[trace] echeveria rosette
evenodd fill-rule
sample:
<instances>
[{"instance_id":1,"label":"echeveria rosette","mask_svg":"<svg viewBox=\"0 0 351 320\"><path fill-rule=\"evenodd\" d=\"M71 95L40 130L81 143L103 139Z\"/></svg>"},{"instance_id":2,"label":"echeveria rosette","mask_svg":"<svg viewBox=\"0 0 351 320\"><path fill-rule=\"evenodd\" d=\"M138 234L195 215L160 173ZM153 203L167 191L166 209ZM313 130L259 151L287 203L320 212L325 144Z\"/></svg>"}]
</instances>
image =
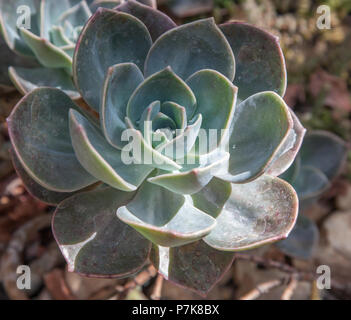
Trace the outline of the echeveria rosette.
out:
<instances>
[{"instance_id":1,"label":"echeveria rosette","mask_svg":"<svg viewBox=\"0 0 351 320\"><path fill-rule=\"evenodd\" d=\"M79 108L61 90L46 88L36 89L24 97L15 108L8 121L18 173L25 172L27 181L32 178L32 193L46 202L44 188L48 190L50 203L61 200L54 215L53 226L55 237L72 271L92 276L122 277L137 273L148 259L168 279L204 294L215 284L231 264L235 251L244 250L286 238L297 219L298 200L295 191L288 183L277 177L291 165L300 146L305 130L281 98L284 93L286 78L284 60L276 38L250 25L233 23L218 27L212 18L201 20L177 27L165 14L132 0L112 9L98 9L85 25L78 40L73 59L73 74L76 86L83 98L100 116L95 119ZM201 137L204 133L216 138L204 146ZM242 78L248 69L253 73L246 82ZM265 48L249 55L258 46ZM140 154L133 147L133 143L140 147Z\"/></svg>"},{"instance_id":2,"label":"echeveria rosette","mask_svg":"<svg viewBox=\"0 0 351 320\"><path fill-rule=\"evenodd\" d=\"M17 64L9 67L9 75L12 82L21 93L25 94L38 87L48 86L58 88L65 91L71 98L75 99L80 97L72 81L72 59L77 39L85 23L98 7L114 8L125 0L10 0L0 0L0 31L9 48L19 55L27 58L26 63L21 66ZM29 28L17 28L17 23L22 15L27 13L27 7L31 17L25 21L31 22ZM155 1L149 0L140 0L140 2L150 6L155 6ZM33 61L32 65L28 64L28 59ZM36 66L29 69L26 65L31 67Z\"/></svg>"},{"instance_id":3,"label":"echeveria rosette","mask_svg":"<svg viewBox=\"0 0 351 320\"><path fill-rule=\"evenodd\" d=\"M291 256L302 259L309 259L313 255L318 244L319 236L318 228L315 223L302 213L311 205L331 186L331 182L338 176L346 161L348 148L346 143L336 135L330 132L316 130L308 133L296 158L293 164L281 177L292 185L297 192L299 199L300 213L295 226L288 238L278 243L277 246L285 253Z\"/></svg>"}]
</instances>

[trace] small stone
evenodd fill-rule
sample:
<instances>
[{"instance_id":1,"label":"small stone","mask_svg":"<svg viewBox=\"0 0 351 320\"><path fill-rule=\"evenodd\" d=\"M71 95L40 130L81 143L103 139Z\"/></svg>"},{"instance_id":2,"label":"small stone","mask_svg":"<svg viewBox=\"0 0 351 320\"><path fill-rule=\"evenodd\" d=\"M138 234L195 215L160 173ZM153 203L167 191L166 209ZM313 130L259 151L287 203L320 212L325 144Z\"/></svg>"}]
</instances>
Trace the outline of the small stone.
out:
<instances>
[{"instance_id":1,"label":"small stone","mask_svg":"<svg viewBox=\"0 0 351 320\"><path fill-rule=\"evenodd\" d=\"M345 192L344 192L338 196L337 195L336 201L336 205L338 209L344 211L351 210L351 185L349 184L347 184L345 188Z\"/></svg>"},{"instance_id":2,"label":"small stone","mask_svg":"<svg viewBox=\"0 0 351 320\"><path fill-rule=\"evenodd\" d=\"M351 231L350 233L351 225L351 210L344 212L335 212L326 220L324 224L324 228L326 231L326 238L331 247L342 254L347 257L351 257Z\"/></svg>"}]
</instances>

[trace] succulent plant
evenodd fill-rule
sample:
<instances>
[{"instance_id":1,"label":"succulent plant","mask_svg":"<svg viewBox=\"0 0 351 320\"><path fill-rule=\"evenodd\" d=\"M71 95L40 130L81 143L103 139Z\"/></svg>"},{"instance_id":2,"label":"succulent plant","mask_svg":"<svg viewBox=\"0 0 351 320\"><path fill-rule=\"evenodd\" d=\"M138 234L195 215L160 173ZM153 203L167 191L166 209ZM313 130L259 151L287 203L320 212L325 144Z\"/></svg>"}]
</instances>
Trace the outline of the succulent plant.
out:
<instances>
[{"instance_id":1,"label":"succulent plant","mask_svg":"<svg viewBox=\"0 0 351 320\"><path fill-rule=\"evenodd\" d=\"M300 213L295 226L288 238L277 243L277 245L283 252L296 258L307 259L312 256L318 244L319 236L319 232L316 224L303 213L311 205L330 187L331 183L338 175L346 160L348 147L344 141L337 136L327 131L320 131L312 131L307 134L300 150L293 164L281 177L292 185L296 191L299 197Z\"/></svg>"},{"instance_id":2,"label":"succulent plant","mask_svg":"<svg viewBox=\"0 0 351 320\"><path fill-rule=\"evenodd\" d=\"M112 8L125 1L112 0L16 0L0 0L0 30L10 49L20 56L30 58L39 64L34 68L29 68L25 65L23 66L13 65L9 67L9 74L13 83L21 93L25 94L38 87L46 86L55 87L64 90L70 97L75 99L80 97L74 86L72 79L72 59L76 41L84 24L95 10L99 7L105 7ZM27 21L29 25L25 27L18 27L18 22L22 24L21 18L27 13L31 14ZM141 2L155 7L155 0L139 0Z\"/></svg>"},{"instance_id":3,"label":"succulent plant","mask_svg":"<svg viewBox=\"0 0 351 320\"><path fill-rule=\"evenodd\" d=\"M17 105L8 119L15 166L32 194L45 202L57 205L52 224L55 237L71 271L90 276L103 277L124 277L137 273L148 260L169 280L205 295L230 266L236 251L249 249L286 238L297 219L298 201L294 188L278 177L292 164L302 142L305 130L281 97L286 89L286 73L284 59L277 37L248 24L235 22L217 26L211 18L179 26L158 10L130 0L113 9L99 8L85 25L78 39L73 58L73 77L78 90L93 112L81 109L63 91L53 88L38 88L26 95Z\"/></svg>"}]
</instances>

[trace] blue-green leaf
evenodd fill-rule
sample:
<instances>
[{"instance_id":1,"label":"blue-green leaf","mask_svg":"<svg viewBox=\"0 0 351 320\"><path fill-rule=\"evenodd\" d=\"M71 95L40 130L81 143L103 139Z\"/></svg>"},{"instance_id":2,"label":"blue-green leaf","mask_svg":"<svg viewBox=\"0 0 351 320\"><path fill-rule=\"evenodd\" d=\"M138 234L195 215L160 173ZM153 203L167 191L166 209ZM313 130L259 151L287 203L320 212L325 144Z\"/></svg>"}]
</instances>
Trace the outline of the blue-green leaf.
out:
<instances>
[{"instance_id":1,"label":"blue-green leaf","mask_svg":"<svg viewBox=\"0 0 351 320\"><path fill-rule=\"evenodd\" d=\"M58 89L50 88L39 88L34 90L21 99L12 112L8 120L9 133L13 147L20 162L30 176L38 183L49 190L63 192L69 192L76 191L97 181L80 165L75 155L70 136L69 131L68 113L70 108L78 111L78 108L67 95Z\"/></svg>"},{"instance_id":2,"label":"blue-green leaf","mask_svg":"<svg viewBox=\"0 0 351 320\"><path fill-rule=\"evenodd\" d=\"M109 67L113 65L127 62L136 64L142 70L146 56L151 46L152 42L149 32L143 23L131 15L114 10L99 8L86 24L83 29L78 40L73 60L73 74L77 87L88 104L97 111L99 111L102 88L105 75Z\"/></svg>"},{"instance_id":3,"label":"blue-green leaf","mask_svg":"<svg viewBox=\"0 0 351 320\"><path fill-rule=\"evenodd\" d=\"M64 201L58 206L54 215L52 225L55 238L67 262L69 271L92 277L118 277L120 278L132 275L140 270L146 263L150 251L151 243L130 227L119 220L116 216L116 210L120 207L126 205L133 198L133 193L126 193L110 188L104 189L87 192L76 195Z\"/></svg>"},{"instance_id":4,"label":"blue-green leaf","mask_svg":"<svg viewBox=\"0 0 351 320\"><path fill-rule=\"evenodd\" d=\"M100 114L101 126L106 138L110 144L120 149L122 149L126 142L120 140L123 132L126 128L125 121L127 104L130 97L136 88L144 79L142 73L136 65L131 63L123 63L112 66L108 70L103 87Z\"/></svg>"},{"instance_id":5,"label":"blue-green leaf","mask_svg":"<svg viewBox=\"0 0 351 320\"><path fill-rule=\"evenodd\" d=\"M233 53L228 43L223 34L216 25L213 18L209 18L189 23L170 30L157 39L153 45L149 53L145 63L145 75L149 76L169 66L182 78L186 79L194 73L203 69L213 69L220 72L230 80L234 80L235 68L235 62Z\"/></svg>"}]
</instances>

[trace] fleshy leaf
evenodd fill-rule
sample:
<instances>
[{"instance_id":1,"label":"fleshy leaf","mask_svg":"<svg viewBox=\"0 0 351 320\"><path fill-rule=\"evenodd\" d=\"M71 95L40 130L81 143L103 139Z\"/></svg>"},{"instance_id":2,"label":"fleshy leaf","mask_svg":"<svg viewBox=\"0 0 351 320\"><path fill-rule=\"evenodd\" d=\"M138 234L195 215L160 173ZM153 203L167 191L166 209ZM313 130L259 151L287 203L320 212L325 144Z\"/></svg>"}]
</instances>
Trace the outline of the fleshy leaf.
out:
<instances>
[{"instance_id":1,"label":"fleshy leaf","mask_svg":"<svg viewBox=\"0 0 351 320\"><path fill-rule=\"evenodd\" d=\"M94 13L100 7L110 9L116 8L116 6L118 6L125 0L94 0L90 6L91 11Z\"/></svg>"},{"instance_id":2,"label":"fleshy leaf","mask_svg":"<svg viewBox=\"0 0 351 320\"><path fill-rule=\"evenodd\" d=\"M235 62L233 53L225 37L216 25L213 18L209 18L189 23L170 30L157 39L151 48L145 63L145 75L149 76L169 66L182 78L186 79L194 73L203 69L213 69L220 72L230 80L234 80L235 68Z\"/></svg>"},{"instance_id":3,"label":"fleshy leaf","mask_svg":"<svg viewBox=\"0 0 351 320\"><path fill-rule=\"evenodd\" d=\"M226 251L237 251L249 249L286 238L294 226L296 221L298 210L298 199L295 191L289 184L278 178L265 175L252 182L243 184L232 184L232 192L222 211L217 218L217 225L213 231L203 239L206 243L216 249Z\"/></svg>"},{"instance_id":4,"label":"fleshy leaf","mask_svg":"<svg viewBox=\"0 0 351 320\"><path fill-rule=\"evenodd\" d=\"M183 246L172 248L157 247L153 246L150 257L151 261L155 267L166 279L194 291L200 295L205 296L229 269L232 264L234 257L234 253L220 251L213 249L201 240Z\"/></svg>"},{"instance_id":5,"label":"fleshy leaf","mask_svg":"<svg viewBox=\"0 0 351 320\"><path fill-rule=\"evenodd\" d=\"M17 9L23 6L29 7L30 11L31 31L39 36L38 18L39 12L39 1L33 0L0 0L0 31L9 47L16 52L23 55L30 56L34 56L32 51L21 37L18 31L17 24L19 16Z\"/></svg>"},{"instance_id":6,"label":"fleshy leaf","mask_svg":"<svg viewBox=\"0 0 351 320\"><path fill-rule=\"evenodd\" d=\"M197 193L192 195L194 206L215 218L219 215L230 196L231 192L231 183L227 182L214 177L206 186Z\"/></svg>"},{"instance_id":7,"label":"fleshy leaf","mask_svg":"<svg viewBox=\"0 0 351 320\"><path fill-rule=\"evenodd\" d=\"M65 71L61 69L39 68L32 68L10 67L9 70L9 74L12 81L18 90L24 95L33 90L39 87L52 87L63 90L65 93L73 99L77 99L81 96L76 90L74 86L73 82L71 78Z\"/></svg>"},{"instance_id":8,"label":"fleshy leaf","mask_svg":"<svg viewBox=\"0 0 351 320\"><path fill-rule=\"evenodd\" d=\"M50 30L51 30L57 27L65 27L65 36L68 37L74 32L74 27L83 26L90 16L91 12L88 6L87 2L91 1L73 0L62 0L58 1L52 0L45 0L40 2L40 10L41 14L40 19L40 36L43 38L49 39L50 34ZM66 32L69 24L70 31Z\"/></svg>"},{"instance_id":9,"label":"fleshy leaf","mask_svg":"<svg viewBox=\"0 0 351 320\"><path fill-rule=\"evenodd\" d=\"M207 137L210 138L209 130L216 130L217 138L210 144L209 138L207 141L207 146L198 146L198 150L206 149L205 153L210 152L216 148L221 143L224 132L223 130L228 129L233 118L235 104L236 102L237 88L226 78L218 72L213 70L201 70L191 76L187 81L187 83L195 94L197 105L196 112L202 114L203 117L202 128L207 130Z\"/></svg>"},{"instance_id":10,"label":"fleshy leaf","mask_svg":"<svg viewBox=\"0 0 351 320\"><path fill-rule=\"evenodd\" d=\"M157 1L155 0L138 0L138 2L142 3L142 4L150 6L152 8L157 9Z\"/></svg>"},{"instance_id":11,"label":"fleshy leaf","mask_svg":"<svg viewBox=\"0 0 351 320\"><path fill-rule=\"evenodd\" d=\"M68 112L70 108L75 109L79 109L66 94L59 90L52 88L39 88L34 90L21 99L13 110L8 120L9 133L13 147L22 165L33 179L44 187L53 191L68 192L76 191L93 183L97 180L85 171L76 158L69 133Z\"/></svg>"},{"instance_id":12,"label":"fleshy leaf","mask_svg":"<svg viewBox=\"0 0 351 320\"><path fill-rule=\"evenodd\" d=\"M60 26L55 26L50 29L49 35L52 43L56 46L63 47L61 46L73 45L73 42L69 41L71 40L67 38L64 32L64 29Z\"/></svg>"},{"instance_id":13,"label":"fleshy leaf","mask_svg":"<svg viewBox=\"0 0 351 320\"><path fill-rule=\"evenodd\" d=\"M98 111L100 106L100 99L104 78L109 67L113 65L127 62L134 63L142 70L144 62L152 43L150 35L144 24L139 20L128 14L109 9L99 8L96 12L85 25L79 37L76 48L73 60L73 73L76 85L83 97L91 107ZM94 75L91 74L91 70L94 70Z\"/></svg>"},{"instance_id":14,"label":"fleshy leaf","mask_svg":"<svg viewBox=\"0 0 351 320\"><path fill-rule=\"evenodd\" d=\"M139 124L140 129L142 133L147 144L152 145L152 134L153 136L152 130L153 122L152 122L160 110L160 102L158 101L154 101L145 109L141 117Z\"/></svg>"},{"instance_id":15,"label":"fleshy leaf","mask_svg":"<svg viewBox=\"0 0 351 320\"><path fill-rule=\"evenodd\" d=\"M39 62L44 66L50 68L66 68L71 70L72 65L72 61L71 57L60 48L55 46L47 40L41 38L37 36L31 32L21 27L20 31L22 38L26 41L27 45L31 48Z\"/></svg>"},{"instance_id":16,"label":"fleshy leaf","mask_svg":"<svg viewBox=\"0 0 351 320\"><path fill-rule=\"evenodd\" d=\"M292 184L299 196L299 200L304 200L310 198L314 198L318 196L324 192L330 186L329 181L327 177L323 172L318 169L314 167L306 166L302 166L296 179Z\"/></svg>"},{"instance_id":17,"label":"fleshy leaf","mask_svg":"<svg viewBox=\"0 0 351 320\"><path fill-rule=\"evenodd\" d=\"M57 192L46 189L39 184L33 179L29 175L21 164L15 152L11 149L11 155L13 164L17 174L21 179L25 187L30 194L37 199L48 204L53 205L58 205L62 201L70 197L75 194L71 192L65 193L67 192Z\"/></svg>"},{"instance_id":18,"label":"fleshy leaf","mask_svg":"<svg viewBox=\"0 0 351 320\"><path fill-rule=\"evenodd\" d=\"M306 135L303 145L302 144L300 155L303 166L309 166L314 167L320 170L331 180L336 177L345 162L347 154L347 147L344 141L337 136L329 132L323 131L314 131Z\"/></svg>"},{"instance_id":19,"label":"fleshy leaf","mask_svg":"<svg viewBox=\"0 0 351 320\"><path fill-rule=\"evenodd\" d=\"M317 227L314 222L302 214L300 214L298 218L295 226L291 232L287 239L281 241L276 243L277 247L281 250L286 254L290 256L294 257L298 259L310 259L313 255L315 251L318 244L319 238L319 232Z\"/></svg>"},{"instance_id":20,"label":"fleshy leaf","mask_svg":"<svg viewBox=\"0 0 351 320\"><path fill-rule=\"evenodd\" d=\"M165 225L170 222L184 204L185 198L166 189L147 182L146 182L141 185L133 199L126 207L133 215L147 223L154 225L158 227Z\"/></svg>"},{"instance_id":21,"label":"fleshy leaf","mask_svg":"<svg viewBox=\"0 0 351 320\"><path fill-rule=\"evenodd\" d=\"M201 166L190 171L182 172L177 172L162 174L155 177L149 178L148 181L154 184L164 187L173 192L180 194L193 194L200 191L203 188L209 183L216 171L218 171L226 160L229 158L229 154L221 155L211 160L207 163Z\"/></svg>"},{"instance_id":22,"label":"fleshy leaf","mask_svg":"<svg viewBox=\"0 0 351 320\"><path fill-rule=\"evenodd\" d=\"M267 172L267 174L275 176L279 176L289 168L293 163L295 158L301 147L304 136L305 136L306 130L302 125L297 117L291 109L290 111L293 121L293 127L290 132L288 139L294 140L292 147L285 150L283 145L278 152L279 156L272 164Z\"/></svg>"},{"instance_id":23,"label":"fleshy leaf","mask_svg":"<svg viewBox=\"0 0 351 320\"><path fill-rule=\"evenodd\" d=\"M100 114L101 126L106 138L110 144L120 149L122 149L126 142L121 141L122 132L126 129L125 121L127 104L130 97L136 88L144 79L142 73L136 65L131 63L125 63L119 64L113 66L108 69L103 87Z\"/></svg>"},{"instance_id":24,"label":"fleshy leaf","mask_svg":"<svg viewBox=\"0 0 351 320\"><path fill-rule=\"evenodd\" d=\"M161 109L162 113L166 114L167 115L173 119L179 130L179 133L182 133L182 130L186 128L187 122L187 117L185 108L176 103L171 101L167 101L162 104L162 108Z\"/></svg>"},{"instance_id":25,"label":"fleshy leaf","mask_svg":"<svg viewBox=\"0 0 351 320\"><path fill-rule=\"evenodd\" d=\"M116 210L130 201L134 193L126 193L110 188L87 192L76 195L64 201L58 206L54 215L52 225L55 238L68 264L69 271L78 273L89 276L100 277L124 277L132 275L138 271L143 267L147 260L151 246L149 241L142 237L133 229L119 220L116 216Z\"/></svg>"},{"instance_id":26,"label":"fleshy leaf","mask_svg":"<svg viewBox=\"0 0 351 320\"><path fill-rule=\"evenodd\" d=\"M176 125L174 121L168 116L161 112L158 112L154 118L152 123L152 127L154 131L156 131L162 129L168 129L172 131L176 129Z\"/></svg>"},{"instance_id":27,"label":"fleshy leaf","mask_svg":"<svg viewBox=\"0 0 351 320\"><path fill-rule=\"evenodd\" d=\"M98 179L113 187L123 191L134 191L143 181L152 170L154 168L138 164L134 165L124 163L122 157L122 152L112 147L105 139L101 132L83 116L78 112L74 110L70 110L70 131L74 150L78 159L84 168L91 174Z\"/></svg>"},{"instance_id":28,"label":"fleshy leaf","mask_svg":"<svg viewBox=\"0 0 351 320\"><path fill-rule=\"evenodd\" d=\"M152 102L157 101L164 102L171 101L177 103L185 108L188 116L192 115L194 112L196 104L196 98L187 84L183 81L168 67L167 68L153 75L145 80L135 91L128 102L127 111L127 115L134 124L139 120L142 113Z\"/></svg>"},{"instance_id":29,"label":"fleshy leaf","mask_svg":"<svg viewBox=\"0 0 351 320\"><path fill-rule=\"evenodd\" d=\"M236 76L233 83L239 88L238 94L238 98L242 101L254 94L264 91L273 91L277 93L281 96L284 96L287 80L286 70L284 57L280 47L278 38L269 33L254 26L241 22L228 22L219 27L226 37L233 51L236 61Z\"/></svg>"},{"instance_id":30,"label":"fleshy leaf","mask_svg":"<svg viewBox=\"0 0 351 320\"><path fill-rule=\"evenodd\" d=\"M114 9L133 15L145 24L149 31L153 41L154 41L161 35L167 31L176 27L177 25L166 15L160 11L154 9L149 6L130 0L122 4Z\"/></svg>"},{"instance_id":31,"label":"fleshy leaf","mask_svg":"<svg viewBox=\"0 0 351 320\"><path fill-rule=\"evenodd\" d=\"M132 128L126 131L126 135L123 134L122 138L128 138L132 137L132 141L122 150L127 153L129 152L131 155L130 159L126 159L127 162L150 165L155 168L159 168L165 170L169 170L169 171L181 169L181 166L174 161L167 157L163 155L159 152L151 147L145 140L142 135L140 131Z\"/></svg>"},{"instance_id":32,"label":"fleshy leaf","mask_svg":"<svg viewBox=\"0 0 351 320\"><path fill-rule=\"evenodd\" d=\"M229 151L231 155L228 168L228 173L223 172L217 176L232 183L238 183L250 181L262 175L267 169L274 159L280 148L288 137L293 124L289 110L282 98L273 92L263 92L254 95L239 104L235 110L233 122L233 129L229 141Z\"/></svg>"},{"instance_id":33,"label":"fleshy leaf","mask_svg":"<svg viewBox=\"0 0 351 320\"><path fill-rule=\"evenodd\" d=\"M203 119L201 114L198 114L187 127L184 131L172 140L168 142L161 147L156 150L160 151L163 154L170 158L177 159L184 158L193 147L196 140L199 134L201 127L202 119Z\"/></svg>"},{"instance_id":34,"label":"fleshy leaf","mask_svg":"<svg viewBox=\"0 0 351 320\"><path fill-rule=\"evenodd\" d=\"M145 193L143 186L139 193L140 195L146 194L152 196L152 198L157 198L157 202L149 198L147 202L144 197L140 196L133 199L133 201L126 206L122 207L117 210L117 215L120 219L134 228L148 239L154 243L162 246L171 247L179 246L199 240L210 232L215 227L216 223L215 219L192 206L191 202L182 196L171 192L163 188L147 182L145 182L146 190L151 189L152 193Z\"/></svg>"},{"instance_id":35,"label":"fleshy leaf","mask_svg":"<svg viewBox=\"0 0 351 320\"><path fill-rule=\"evenodd\" d=\"M300 171L301 165L301 160L299 155L297 155L292 165L281 175L279 177L284 180L291 184L293 184L293 183L296 179L297 178Z\"/></svg>"}]
</instances>

